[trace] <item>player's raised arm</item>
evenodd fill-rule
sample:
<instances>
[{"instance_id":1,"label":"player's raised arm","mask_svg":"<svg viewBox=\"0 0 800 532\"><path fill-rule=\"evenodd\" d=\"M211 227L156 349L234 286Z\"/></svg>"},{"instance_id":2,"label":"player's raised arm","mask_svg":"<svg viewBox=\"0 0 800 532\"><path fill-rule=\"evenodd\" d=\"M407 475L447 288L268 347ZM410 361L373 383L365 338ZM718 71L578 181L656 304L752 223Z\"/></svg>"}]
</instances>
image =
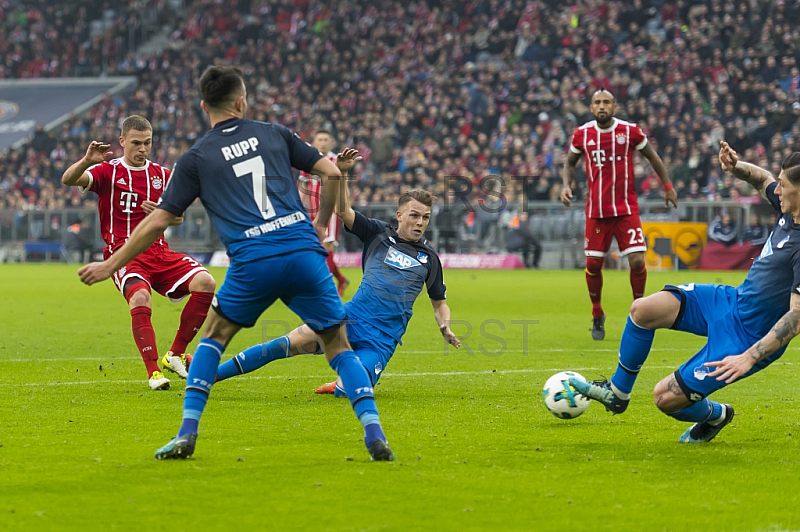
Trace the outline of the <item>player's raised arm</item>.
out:
<instances>
[{"instance_id":1,"label":"player's raised arm","mask_svg":"<svg viewBox=\"0 0 800 532\"><path fill-rule=\"evenodd\" d=\"M85 156L80 160L69 167L62 176L62 184L69 186L75 186L86 187L90 185L91 181L91 177L87 171L91 167L102 162L111 157L114 154L110 151L111 145L96 141L92 141L87 149Z\"/></svg>"},{"instance_id":2,"label":"player's raised arm","mask_svg":"<svg viewBox=\"0 0 800 532\"><path fill-rule=\"evenodd\" d=\"M645 146L641 149L641 153L647 158L656 173L659 177L665 190L665 207L671 204L677 208L677 194L670 180L667 169L662 160L650 143L648 141Z\"/></svg>"},{"instance_id":3,"label":"player's raised arm","mask_svg":"<svg viewBox=\"0 0 800 532\"><path fill-rule=\"evenodd\" d=\"M560 198L563 204L568 207L570 206L573 195L570 186L573 180L576 166L582 155L582 153L571 150L568 152L564 167L562 179L563 185Z\"/></svg>"},{"instance_id":4,"label":"player's raised arm","mask_svg":"<svg viewBox=\"0 0 800 532\"><path fill-rule=\"evenodd\" d=\"M742 354L727 357L720 361L704 363L705 366L717 368L708 375L729 384L747 374L754 365L768 357L781 347L785 346L800 333L800 294L792 293L790 301L790 310L784 314L766 335Z\"/></svg>"},{"instance_id":5,"label":"player's raised arm","mask_svg":"<svg viewBox=\"0 0 800 532\"><path fill-rule=\"evenodd\" d=\"M721 141L720 145L719 158L720 164L723 170L729 172L739 179L747 182L759 191L762 196L766 198L766 187L770 184L775 181L774 175L767 170L752 164L740 161L737 152L731 148L727 142Z\"/></svg>"},{"instance_id":6,"label":"player's raised arm","mask_svg":"<svg viewBox=\"0 0 800 532\"><path fill-rule=\"evenodd\" d=\"M437 300L431 299L431 302L434 309L434 315L440 331L447 342L457 348L460 348L461 344L460 340L453 333L450 328L451 318L451 312L445 300Z\"/></svg>"},{"instance_id":7,"label":"player's raised arm","mask_svg":"<svg viewBox=\"0 0 800 532\"><path fill-rule=\"evenodd\" d=\"M338 182L340 181L341 173L337 166L327 158L323 157L316 162L312 169L313 174L319 176L321 183L321 193L319 209L314 221L314 226L321 240L324 238L328 223L333 213L338 196Z\"/></svg>"},{"instance_id":8,"label":"player's raised arm","mask_svg":"<svg viewBox=\"0 0 800 532\"><path fill-rule=\"evenodd\" d=\"M348 230L352 229L355 219L355 211L351 208L349 189L347 182L349 171L354 167L357 162L363 160L356 149L345 148L343 152L338 154L336 164L342 174L339 186L339 195L336 207L336 212Z\"/></svg>"}]
</instances>

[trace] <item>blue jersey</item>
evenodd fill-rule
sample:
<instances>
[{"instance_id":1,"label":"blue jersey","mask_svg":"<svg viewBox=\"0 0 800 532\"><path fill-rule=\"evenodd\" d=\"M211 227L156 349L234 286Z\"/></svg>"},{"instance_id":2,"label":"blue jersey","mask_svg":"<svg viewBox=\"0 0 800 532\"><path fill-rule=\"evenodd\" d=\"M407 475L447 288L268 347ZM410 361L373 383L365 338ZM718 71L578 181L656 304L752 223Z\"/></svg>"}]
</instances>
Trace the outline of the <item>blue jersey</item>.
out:
<instances>
[{"instance_id":1,"label":"blue jersey","mask_svg":"<svg viewBox=\"0 0 800 532\"><path fill-rule=\"evenodd\" d=\"M745 330L757 337L763 337L790 308L790 294L800 292L800 224L796 223L791 215L781 215L775 227L766 242L759 257L755 260L744 281L737 289L738 301L738 313ZM766 189L766 197L774 208L780 213L780 201L774 191L778 184L772 183Z\"/></svg>"},{"instance_id":2,"label":"blue jersey","mask_svg":"<svg viewBox=\"0 0 800 532\"><path fill-rule=\"evenodd\" d=\"M347 230L363 241L362 263L363 279L355 295L347 305L348 320L359 322L367 321L370 325L389 335L400 343L412 315L414 302L425 286L429 296L432 300L445 300L446 288L443 282L441 263L437 254L429 245L424 237L417 242L403 240L389 224L375 219L369 219L357 211L353 227Z\"/></svg>"},{"instance_id":3,"label":"blue jersey","mask_svg":"<svg viewBox=\"0 0 800 532\"><path fill-rule=\"evenodd\" d=\"M172 214L180 215L199 196L232 261L247 262L304 250L325 252L301 202L292 172L292 166L308 173L322 156L320 152L302 140L289 129L281 125L236 118L218 123L177 161L159 206Z\"/></svg>"}]
</instances>

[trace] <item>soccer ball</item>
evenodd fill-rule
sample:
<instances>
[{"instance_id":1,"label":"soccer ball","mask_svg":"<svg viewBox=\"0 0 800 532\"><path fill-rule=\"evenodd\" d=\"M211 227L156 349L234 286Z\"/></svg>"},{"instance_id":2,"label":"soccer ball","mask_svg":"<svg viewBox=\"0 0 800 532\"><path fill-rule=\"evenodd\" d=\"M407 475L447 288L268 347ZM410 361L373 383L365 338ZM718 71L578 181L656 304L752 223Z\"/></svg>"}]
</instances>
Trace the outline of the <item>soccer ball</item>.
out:
<instances>
[{"instance_id":1,"label":"soccer ball","mask_svg":"<svg viewBox=\"0 0 800 532\"><path fill-rule=\"evenodd\" d=\"M544 386L543 393L544 404L549 411L556 416L563 419L571 419L580 416L588 407L590 403L590 399L581 394L573 387L569 383L569 378L571 377L586 381L584 377L577 372L569 371L564 371L551 376L546 382Z\"/></svg>"}]
</instances>

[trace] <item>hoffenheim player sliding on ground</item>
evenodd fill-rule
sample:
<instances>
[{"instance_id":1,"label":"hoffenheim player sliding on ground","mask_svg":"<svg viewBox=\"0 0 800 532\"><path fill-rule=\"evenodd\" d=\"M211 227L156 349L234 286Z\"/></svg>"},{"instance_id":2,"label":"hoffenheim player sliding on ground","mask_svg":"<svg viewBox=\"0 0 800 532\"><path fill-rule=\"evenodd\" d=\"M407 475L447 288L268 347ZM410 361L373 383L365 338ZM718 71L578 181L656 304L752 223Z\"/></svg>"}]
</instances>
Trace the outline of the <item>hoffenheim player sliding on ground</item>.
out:
<instances>
[{"instance_id":1,"label":"hoffenheim player sliding on ground","mask_svg":"<svg viewBox=\"0 0 800 532\"><path fill-rule=\"evenodd\" d=\"M754 262L745 280L739 287L693 284L675 286L667 285L662 292L634 301L620 344L618 366L610 382L597 381L592 384L570 378L570 383L583 394L604 404L614 414L625 412L637 376L650 351L656 329L664 327L708 337L706 345L675 372L661 380L654 389L654 401L661 411L678 420L693 423L678 440L685 443L710 441L734 418L734 408L730 405L710 401L707 396L740 378L749 376L765 368L783 354L789 342L800 333L800 224L794 221L800 219L800 152L794 152L784 160L777 181L771 173L754 165L739 161L737 153L723 140L719 154L722 168L755 187L781 215L758 258Z\"/></svg>"},{"instance_id":2,"label":"hoffenheim player sliding on ground","mask_svg":"<svg viewBox=\"0 0 800 532\"><path fill-rule=\"evenodd\" d=\"M416 298L425 286L433 306L435 319L443 336L448 343L459 349L460 342L450 329L450 310L445 300L446 294L440 259L423 236L429 222L433 197L425 190L412 190L400 195L396 214L398 225L397 229L382 221L370 219L351 208L346 181L347 173L360 158L356 150L346 149L337 159L337 165L343 174L337 211L347 230L360 238L364 244L362 260L363 280L352 300L344 305L347 312L347 335L356 355L369 375L374 386L382 374L407 328ZM289 334L264 344L251 347L221 365L218 370L218 379L222 380L257 369L272 361L300 354L314 353L318 345L313 332L308 325L303 325ZM338 397L347 397L347 391L340 379L318 387L316 393L334 393Z\"/></svg>"},{"instance_id":3,"label":"hoffenheim player sliding on ground","mask_svg":"<svg viewBox=\"0 0 800 532\"><path fill-rule=\"evenodd\" d=\"M87 285L106 279L160 236L175 213L182 213L199 196L232 260L223 285L215 296L203 334L189 370L182 424L176 437L155 452L156 459L189 458L194 452L199 422L215 379L219 362L227 344L241 327L253 327L262 312L280 298L322 339L327 360L341 378L359 420L364 427L366 446L373 460L394 460L381 426L369 377L351 350L342 323L347 318L328 269L320 239L331 216L339 190L336 186L323 187L323 201L319 217L321 225L312 225L301 204L291 167L321 176L324 182L331 176L340 176L337 166L283 125L246 120L247 94L240 68L215 66L207 69L200 79L201 106L208 115L212 129L179 159L159 207L140 224L123 247L105 262L87 265L78 272Z\"/></svg>"}]
</instances>

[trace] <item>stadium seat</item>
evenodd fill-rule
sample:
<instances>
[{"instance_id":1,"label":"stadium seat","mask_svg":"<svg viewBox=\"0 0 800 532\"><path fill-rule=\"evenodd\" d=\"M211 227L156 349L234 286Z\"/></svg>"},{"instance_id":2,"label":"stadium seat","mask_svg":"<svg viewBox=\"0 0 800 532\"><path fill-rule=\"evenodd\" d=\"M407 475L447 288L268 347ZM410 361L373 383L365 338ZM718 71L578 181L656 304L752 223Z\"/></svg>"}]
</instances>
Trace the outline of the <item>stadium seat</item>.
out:
<instances>
[{"instance_id":1,"label":"stadium seat","mask_svg":"<svg viewBox=\"0 0 800 532\"><path fill-rule=\"evenodd\" d=\"M23 246L25 261L30 262L40 261L51 262L54 256L60 261L64 256L63 244L59 241L26 241Z\"/></svg>"}]
</instances>

